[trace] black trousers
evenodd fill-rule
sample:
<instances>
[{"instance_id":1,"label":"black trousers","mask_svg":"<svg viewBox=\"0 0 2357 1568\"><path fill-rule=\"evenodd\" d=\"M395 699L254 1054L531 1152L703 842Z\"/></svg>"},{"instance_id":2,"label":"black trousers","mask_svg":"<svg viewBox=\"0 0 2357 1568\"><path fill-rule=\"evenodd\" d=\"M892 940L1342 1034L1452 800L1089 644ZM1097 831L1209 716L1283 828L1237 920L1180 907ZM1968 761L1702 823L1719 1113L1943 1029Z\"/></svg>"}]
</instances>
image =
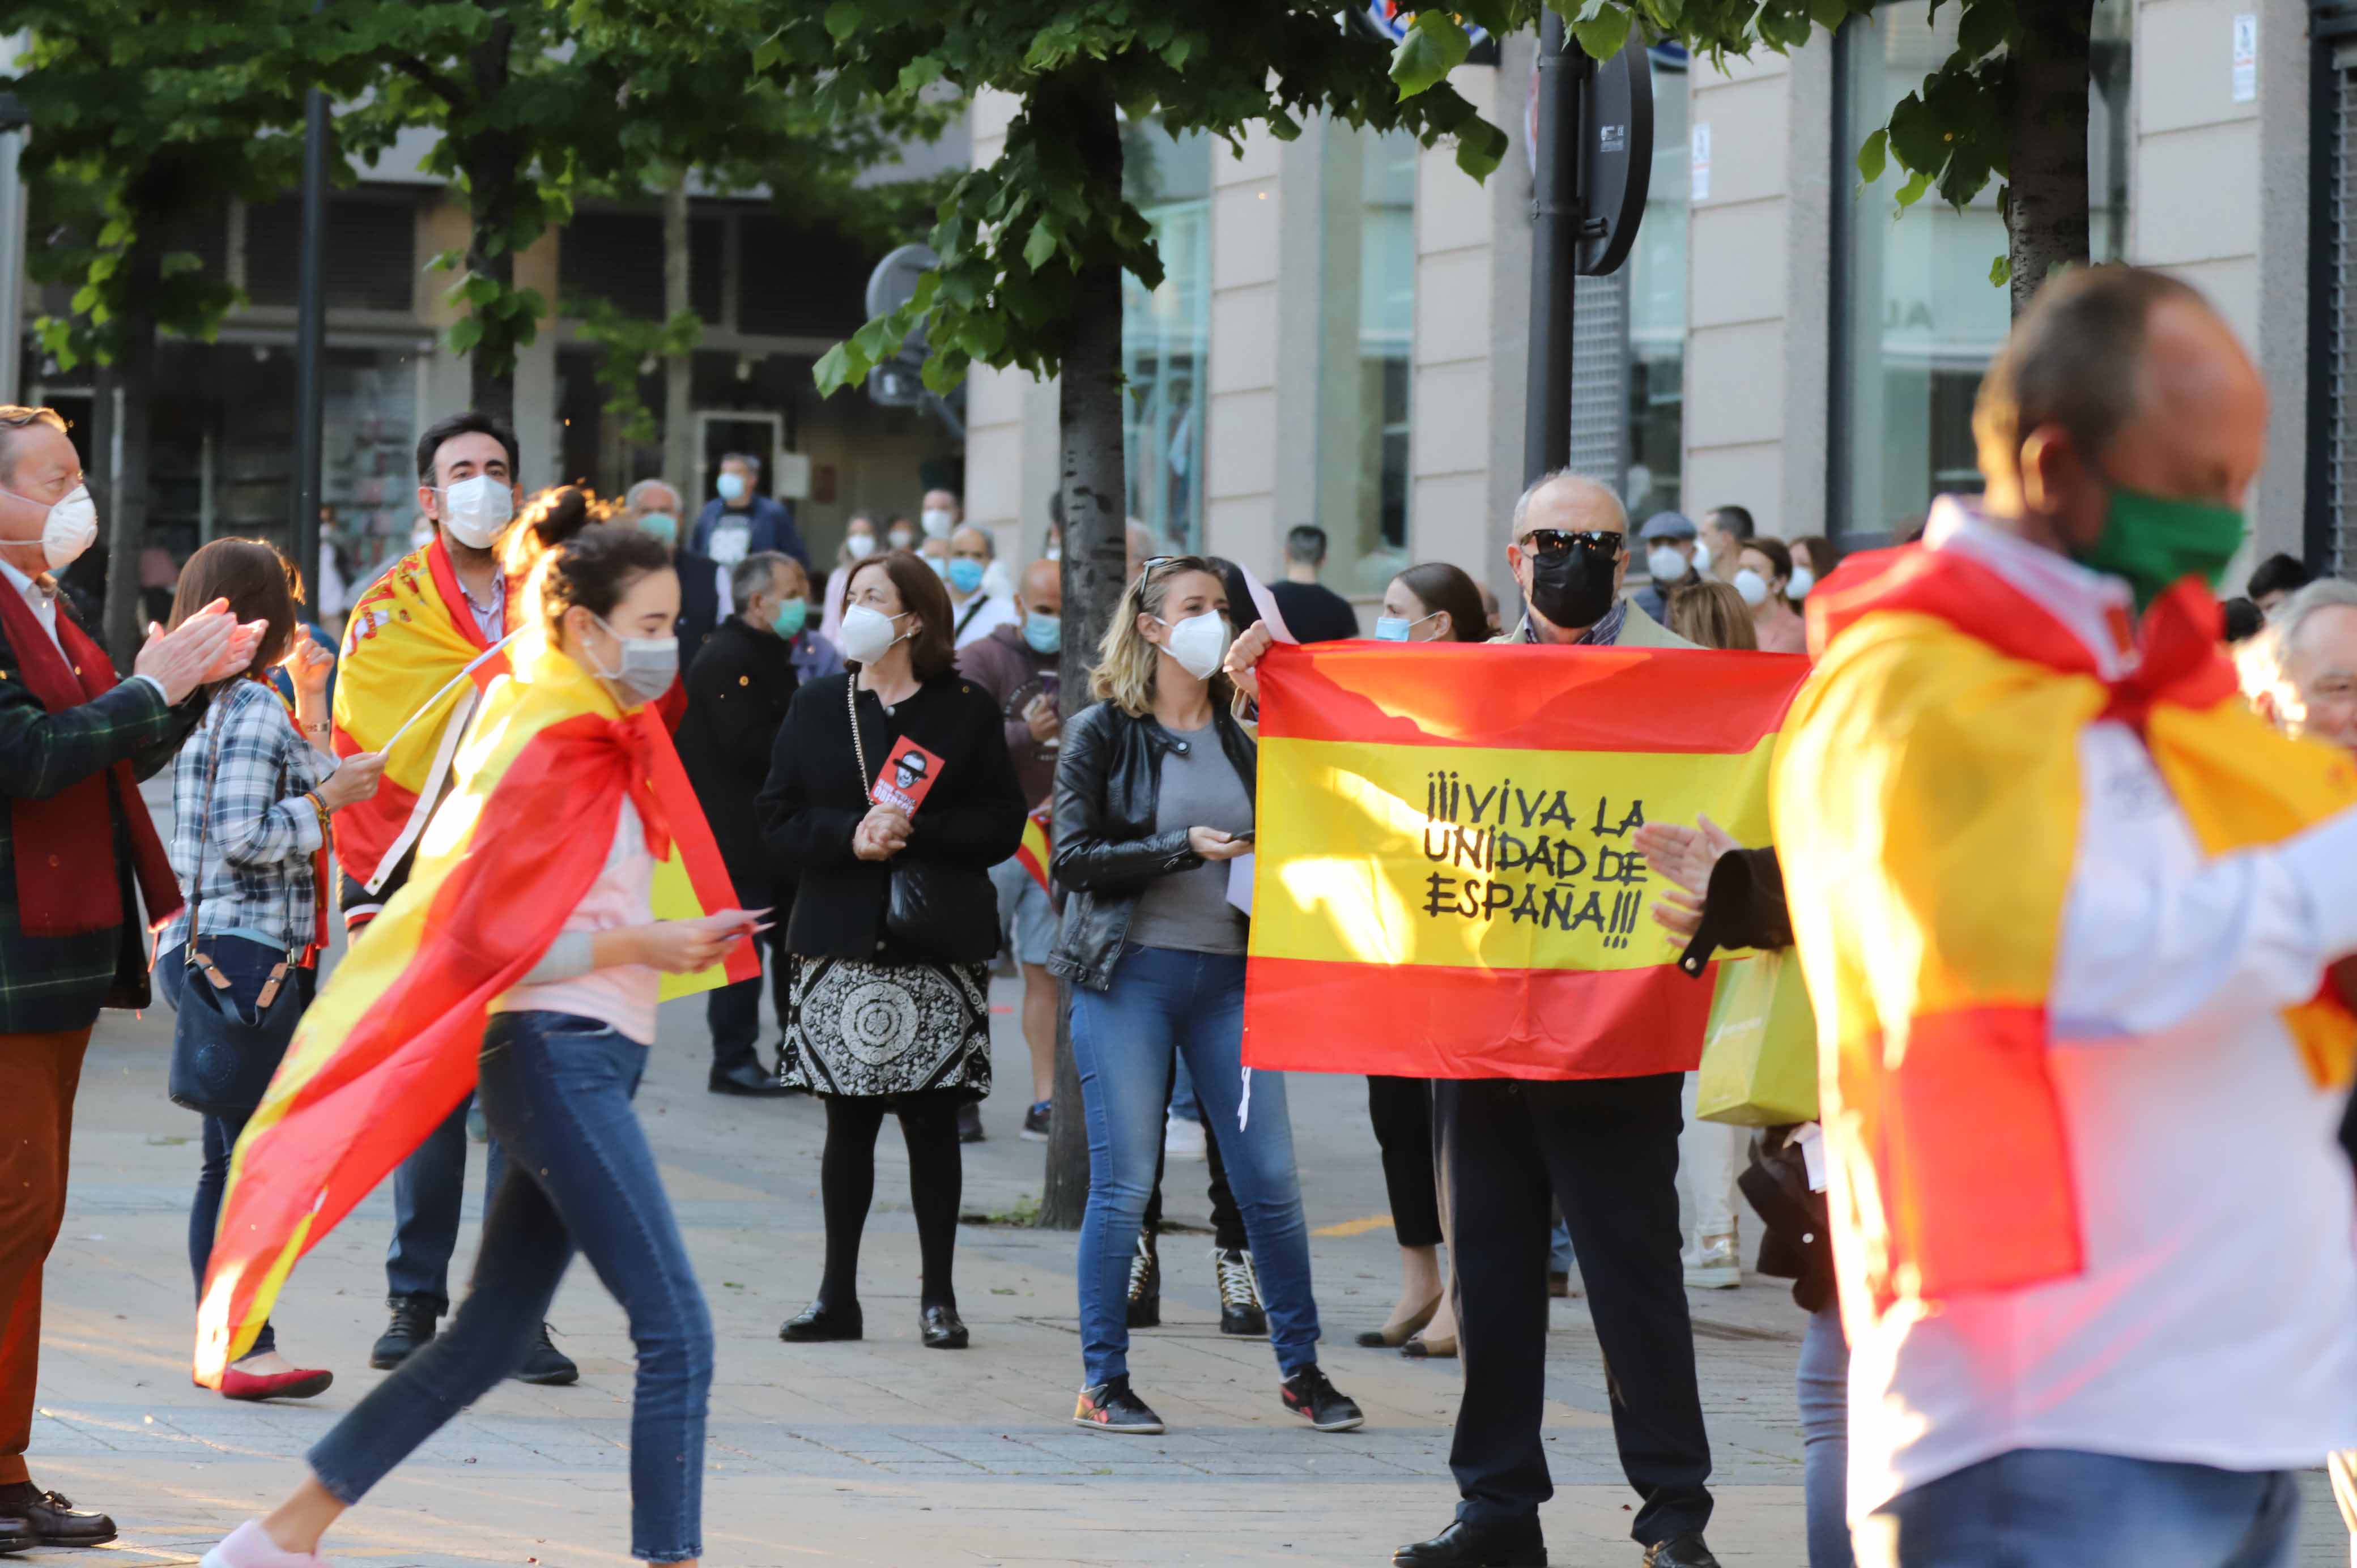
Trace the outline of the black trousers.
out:
<instances>
[{"instance_id":1,"label":"black trousers","mask_svg":"<svg viewBox=\"0 0 2357 1568\"><path fill-rule=\"evenodd\" d=\"M1449 1188L1464 1390L1450 1459L1462 1496L1458 1517L1482 1524L1530 1519L1553 1492L1541 1438L1549 1305L1546 1281L1552 1197L1559 1197L1572 1237L1605 1367L1612 1423L1624 1472L1641 1500L1631 1534L1646 1546L1705 1527L1713 1505L1705 1483L1710 1469L1681 1262L1676 1187L1681 1077L1674 1074L1577 1081L1437 1080L1435 1112Z\"/></svg>"},{"instance_id":2,"label":"black trousers","mask_svg":"<svg viewBox=\"0 0 2357 1568\"><path fill-rule=\"evenodd\" d=\"M771 929L753 939L765 968L765 977L722 985L707 994L707 1020L712 1036L714 1079L744 1063L760 1064L758 1052L759 999L765 978L770 988L778 1018L783 1020L788 1014L789 971L784 946L786 911L780 908L768 918ZM771 900L758 888L750 893L740 892L744 908L762 908Z\"/></svg>"},{"instance_id":3,"label":"black trousers","mask_svg":"<svg viewBox=\"0 0 2357 1568\"><path fill-rule=\"evenodd\" d=\"M1432 1083L1425 1079L1371 1076L1367 1079L1369 1114L1380 1152L1396 1240L1402 1248L1437 1246L1443 1240L1437 1187Z\"/></svg>"}]
</instances>

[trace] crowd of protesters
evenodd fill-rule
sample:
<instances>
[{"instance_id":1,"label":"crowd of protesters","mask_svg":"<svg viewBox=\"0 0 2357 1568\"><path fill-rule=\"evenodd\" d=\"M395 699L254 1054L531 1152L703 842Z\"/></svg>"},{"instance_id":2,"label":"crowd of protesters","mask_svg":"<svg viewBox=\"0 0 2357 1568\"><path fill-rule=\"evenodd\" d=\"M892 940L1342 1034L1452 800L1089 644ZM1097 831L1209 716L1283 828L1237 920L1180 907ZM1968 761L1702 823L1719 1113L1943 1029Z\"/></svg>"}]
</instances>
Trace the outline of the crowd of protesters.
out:
<instances>
[{"instance_id":1,"label":"crowd of protesters","mask_svg":"<svg viewBox=\"0 0 2357 1568\"><path fill-rule=\"evenodd\" d=\"M1750 652L1814 661L1776 764L1777 844L1741 846L1707 822L1648 823L1637 844L1665 893L1654 914L1696 970L1717 950L1792 950L1819 1018L1825 1116L1751 1137L1698 1117L1693 1076L1366 1080L1401 1271L1396 1300L1356 1344L1461 1360L1451 1521L1394 1556L1404 1568L1543 1565L1546 1304L1576 1273L1606 1363L1612 1426L1646 1568L1709 1568L1712 1456L1686 1292L1782 1275L1807 1317L1796 1383L1811 1567L2128 1564L2272 1568L2296 1541L2297 1470L2323 1464L2357 1509L2357 1212L2341 1126L2353 1046L2339 977L2357 941L2345 854L2357 846L2357 588L2275 556L2222 612L2210 596L2246 538L2239 506L2263 456L2266 397L2233 335L2190 287L2109 266L2049 285L1991 366L1974 414L1984 493L1940 500L1916 542L1842 564L1826 537L1770 538L1742 506L1631 520L1612 488L1566 472L1543 477L1514 505L1503 560L1520 605L1437 561L1394 575L1368 628L1374 641ZM202 1119L188 1259L201 1295L236 1151L320 984L337 909L356 949L401 909L436 808L484 764L469 722L504 678L673 741L737 901L698 918L657 918L651 886L668 829L629 796L588 889L488 1016L479 1086L398 1165L379 1387L315 1447L296 1489L205 1556L209 1568L308 1568L328 1527L444 1423L501 1378L574 1381L543 1316L573 1252L585 1252L626 1308L638 1357L630 1469L634 1557L697 1563L711 1321L632 1105L663 976L741 961L703 1002L715 1093L823 1102L824 1268L786 1341L862 1338L859 1260L884 1121L899 1122L922 1262L917 1335L931 1349L970 1345L952 1280L963 1145L985 1135L993 963L1020 986L1023 1137L1084 1110L1091 1187L1078 1248L1079 1425L1112 1435L1165 1431L1131 1367L1132 1331L1159 1324L1159 1190L1171 1157L1209 1156L1223 1330L1269 1339L1280 1407L1322 1433L1366 1420L1328 1377L1284 1076L1242 1069L1248 914L1230 871L1256 843L1258 664L1275 644L1360 637L1361 608L1323 585L1327 534L1293 528L1273 587L1219 557L1162 553L1131 523L1127 578L1082 694L1065 693L1061 511L1040 558L1014 576L952 490L852 520L821 584L791 510L761 493L758 460L731 455L699 516L659 477L607 503L576 486L524 495L514 435L471 413L435 424L416 452L424 540L357 596L336 653L304 624L303 584L266 542L215 540L181 566L169 610L123 681L59 602L54 581L96 532L71 440L47 410L0 409L0 843L17 869L0 898L0 1030L17 1062L24 1133L0 1157L0 1552L108 1541L113 1521L36 1484L27 1468L43 1268L62 1218L75 1088L96 1014L162 994L174 1011L169 1097ZM2052 853L2047 905L1974 888L1974 789ZM285 1355L268 1321L217 1386L242 1401L315 1396L333 1369ZM483 1248L468 1292L450 1289L472 1112L489 1155ZM1066 994L1082 1107L1056 1101L1058 1011ZM136 779L173 767L169 833L149 822ZM2238 838L2216 822L2248 806L2266 822Z\"/></svg>"}]
</instances>

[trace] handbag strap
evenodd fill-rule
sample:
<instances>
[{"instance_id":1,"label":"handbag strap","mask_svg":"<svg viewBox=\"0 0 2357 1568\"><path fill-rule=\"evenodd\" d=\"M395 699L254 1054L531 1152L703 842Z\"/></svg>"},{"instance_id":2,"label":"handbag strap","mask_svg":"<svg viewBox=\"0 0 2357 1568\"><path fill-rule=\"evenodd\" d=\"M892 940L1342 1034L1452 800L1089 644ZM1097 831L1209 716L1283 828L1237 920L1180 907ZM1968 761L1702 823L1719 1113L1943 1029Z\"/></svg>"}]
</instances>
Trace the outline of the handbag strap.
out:
<instances>
[{"instance_id":1,"label":"handbag strap","mask_svg":"<svg viewBox=\"0 0 2357 1568\"><path fill-rule=\"evenodd\" d=\"M866 795L873 787L873 780L868 771L856 707L857 674L846 673L846 707L862 794Z\"/></svg>"}]
</instances>

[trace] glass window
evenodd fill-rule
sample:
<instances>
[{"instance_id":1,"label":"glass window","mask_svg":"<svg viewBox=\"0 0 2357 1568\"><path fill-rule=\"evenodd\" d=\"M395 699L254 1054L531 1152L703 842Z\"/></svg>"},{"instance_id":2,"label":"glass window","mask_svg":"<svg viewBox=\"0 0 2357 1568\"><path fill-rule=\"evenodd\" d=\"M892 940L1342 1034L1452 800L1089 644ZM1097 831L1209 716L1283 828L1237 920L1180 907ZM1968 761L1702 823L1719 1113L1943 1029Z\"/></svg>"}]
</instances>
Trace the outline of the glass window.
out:
<instances>
[{"instance_id":1,"label":"glass window","mask_svg":"<svg viewBox=\"0 0 2357 1568\"><path fill-rule=\"evenodd\" d=\"M1122 356L1125 384L1122 405L1130 514L1147 525L1163 545L1189 552L1200 547L1204 436L1203 414L1210 315L1210 137L1198 132L1172 137L1153 121L1125 124L1125 193L1150 222L1165 271L1162 284L1151 292L1125 272Z\"/></svg>"},{"instance_id":2,"label":"glass window","mask_svg":"<svg viewBox=\"0 0 2357 1568\"><path fill-rule=\"evenodd\" d=\"M1930 195L1896 219L1895 195L1904 177L1894 162L1874 184L1858 188L1844 225L1847 229L1846 297L1837 297L1836 375L1833 533L1858 543L1905 536L1921 522L1935 495L1980 489L1970 416L1980 377L2010 326L2010 290L1991 281L1993 264L2008 248L1995 180L1961 212ZM1846 168L1866 132L1886 123L1891 108L1950 56L1955 37L1956 7L1945 7L1930 18L1916 6L1884 6L1844 31L1844 147L1835 149L1839 167ZM2130 0L2096 0L2089 118L2091 251L2096 261L2117 259L2126 234L2129 44L2132 20Z\"/></svg>"},{"instance_id":3,"label":"glass window","mask_svg":"<svg viewBox=\"0 0 2357 1568\"><path fill-rule=\"evenodd\" d=\"M1416 255L1415 205L1418 145L1411 133L1374 134L1329 124L1326 132L1320 238L1320 331L1318 422L1318 522L1329 534L1328 585L1346 595L1377 595L1408 564L1409 430Z\"/></svg>"}]
</instances>

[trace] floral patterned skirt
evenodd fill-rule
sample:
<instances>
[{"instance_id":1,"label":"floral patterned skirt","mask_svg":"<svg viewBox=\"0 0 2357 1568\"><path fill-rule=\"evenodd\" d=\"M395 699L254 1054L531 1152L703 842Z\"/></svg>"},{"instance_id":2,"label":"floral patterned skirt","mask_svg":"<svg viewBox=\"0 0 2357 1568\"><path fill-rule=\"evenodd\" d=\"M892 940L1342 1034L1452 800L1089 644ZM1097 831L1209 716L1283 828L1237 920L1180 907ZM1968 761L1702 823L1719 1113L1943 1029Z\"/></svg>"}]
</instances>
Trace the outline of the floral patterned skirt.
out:
<instances>
[{"instance_id":1,"label":"floral patterned skirt","mask_svg":"<svg viewBox=\"0 0 2357 1568\"><path fill-rule=\"evenodd\" d=\"M789 1006L780 1066L782 1082L821 1095L887 1097L939 1090L957 1090L976 1101L987 1096L991 1086L986 964L940 964L923 961L889 962L791 956Z\"/></svg>"}]
</instances>

